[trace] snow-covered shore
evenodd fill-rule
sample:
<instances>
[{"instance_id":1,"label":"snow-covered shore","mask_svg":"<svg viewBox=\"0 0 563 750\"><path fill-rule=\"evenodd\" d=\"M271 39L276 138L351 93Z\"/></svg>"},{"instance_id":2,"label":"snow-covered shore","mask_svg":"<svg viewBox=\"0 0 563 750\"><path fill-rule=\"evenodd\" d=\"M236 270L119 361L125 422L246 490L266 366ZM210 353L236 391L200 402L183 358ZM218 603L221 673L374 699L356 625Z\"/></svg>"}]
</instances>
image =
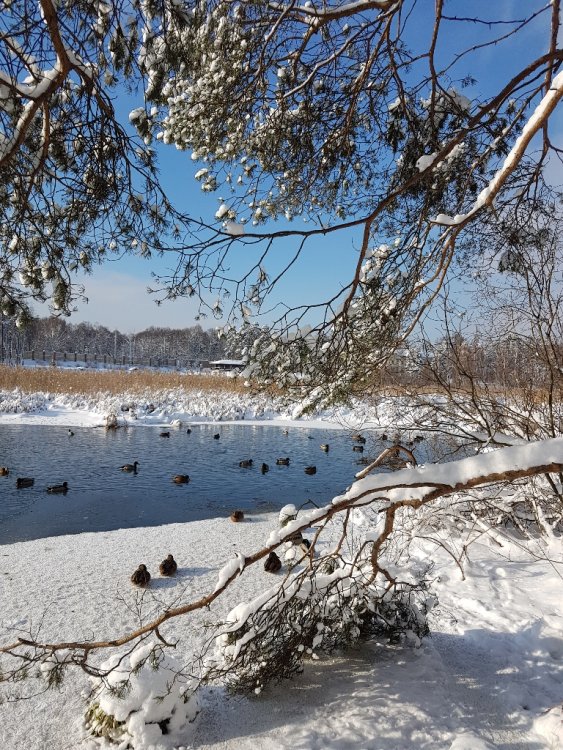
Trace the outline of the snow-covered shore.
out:
<instances>
[{"instance_id":1,"label":"snow-covered shore","mask_svg":"<svg viewBox=\"0 0 563 750\"><path fill-rule=\"evenodd\" d=\"M301 404L284 399L258 395L178 389L123 393L118 396L102 392L91 395L36 393L26 393L18 389L0 392L0 423L48 424L75 427L103 425L108 414L116 413L121 423L131 426L167 426L178 420L184 423L219 422L271 423L285 426L289 423L336 428L358 429L368 427L376 428L394 424L399 413L408 418L404 404L392 399L371 404L361 401L354 401L351 406L330 408L302 414Z\"/></svg>"},{"instance_id":2,"label":"snow-covered shore","mask_svg":"<svg viewBox=\"0 0 563 750\"><path fill-rule=\"evenodd\" d=\"M542 547L504 538L484 539L471 545L464 578L449 556L430 544L420 551L435 562L435 590L440 601L432 622L432 636L418 649L379 643L309 664L303 674L289 683L270 687L257 698L231 697L218 687L203 690L201 711L192 733L176 746L231 750L262 748L425 750L552 750L563 747L563 561L559 538ZM0 547L0 636L3 644L32 633L46 641L116 637L138 626L140 600L144 621L169 606L192 601L214 590L220 569L238 552L248 555L262 547L277 523L277 515L259 514L237 525L225 519L50 538ZM124 424L166 425L174 422L261 421L284 425L390 428L396 424L392 404L355 404L353 408L330 410L298 418L291 404L243 396L175 393L87 397L0 393L0 424L102 425L108 413L116 412ZM88 679L78 670L69 673L60 691L52 689L29 700L9 701L0 706L0 746L8 750L89 750L99 746L86 738L82 723ZM251 567L207 610L171 620L161 632L165 638L179 641L174 655L187 663L208 628L241 600L251 599L273 581L260 563ZM151 587L141 595L128 581L138 563L145 563L153 575ZM158 577L158 563L171 552L180 565L174 580ZM34 683L8 686L12 697Z\"/></svg>"},{"instance_id":3,"label":"snow-covered shore","mask_svg":"<svg viewBox=\"0 0 563 750\"><path fill-rule=\"evenodd\" d=\"M563 693L562 583L545 560L536 560L508 541L501 551L480 543L473 546L464 582L452 562L428 548L436 559L436 587L440 605L433 622L433 634L418 650L376 642L350 653L311 663L300 677L290 683L269 688L258 698L229 697L219 688L206 688L194 734L184 746L226 750L276 748L406 750L412 748L461 750L557 748L562 740L560 703ZM145 620L170 605L188 602L214 590L219 568L238 551L248 553L261 547L277 519L272 515L259 515L242 524L219 520L53 538L2 547L0 605L3 642L32 631L43 639L112 638L138 626L137 607L142 598ZM78 670L68 675L60 691L52 690L25 701L6 702L0 709L0 744L7 750L94 748L82 725L88 681ZM189 660L205 624L216 620L239 601L249 599L271 583L271 576L256 564L209 610L173 620L161 630L166 639L179 641L174 656ZM130 586L129 575L141 561L154 573L151 589L141 595ZM156 565L171 551L180 569L175 579L159 578Z\"/></svg>"}]
</instances>

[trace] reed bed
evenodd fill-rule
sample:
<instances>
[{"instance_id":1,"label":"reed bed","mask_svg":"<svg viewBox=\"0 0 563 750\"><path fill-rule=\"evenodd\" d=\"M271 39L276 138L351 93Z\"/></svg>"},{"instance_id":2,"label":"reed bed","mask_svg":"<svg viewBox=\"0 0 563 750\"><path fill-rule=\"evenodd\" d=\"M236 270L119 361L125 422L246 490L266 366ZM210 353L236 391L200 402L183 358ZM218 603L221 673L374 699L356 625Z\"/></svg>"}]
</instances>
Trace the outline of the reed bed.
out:
<instances>
[{"instance_id":1,"label":"reed bed","mask_svg":"<svg viewBox=\"0 0 563 750\"><path fill-rule=\"evenodd\" d=\"M117 395L121 393L145 393L147 389L164 390L181 388L187 391L198 391L221 392L234 394L247 392L242 378L230 377L223 373L195 373L161 372L146 370L125 371L115 370L80 370L55 367L27 368L0 365L0 390L9 390L18 389L25 393L46 392L56 394L65 393L91 395L102 392Z\"/></svg>"}]
</instances>

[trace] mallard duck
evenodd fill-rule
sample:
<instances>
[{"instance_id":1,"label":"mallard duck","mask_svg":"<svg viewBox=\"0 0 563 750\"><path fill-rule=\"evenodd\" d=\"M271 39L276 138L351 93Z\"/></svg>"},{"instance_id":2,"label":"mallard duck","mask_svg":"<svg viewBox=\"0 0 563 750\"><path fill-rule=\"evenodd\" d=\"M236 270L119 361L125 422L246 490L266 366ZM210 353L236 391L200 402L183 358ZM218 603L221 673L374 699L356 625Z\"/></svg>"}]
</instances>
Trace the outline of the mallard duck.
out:
<instances>
[{"instance_id":1,"label":"mallard duck","mask_svg":"<svg viewBox=\"0 0 563 750\"><path fill-rule=\"evenodd\" d=\"M165 438L169 438L170 436L170 432L168 431L164 431L159 433L159 436Z\"/></svg>"},{"instance_id":2,"label":"mallard duck","mask_svg":"<svg viewBox=\"0 0 563 750\"><path fill-rule=\"evenodd\" d=\"M272 551L269 554L264 564L264 568L266 572L276 573L281 569L282 565L281 561L279 557L276 553Z\"/></svg>"},{"instance_id":3,"label":"mallard duck","mask_svg":"<svg viewBox=\"0 0 563 750\"><path fill-rule=\"evenodd\" d=\"M125 464L120 467L121 470L127 472L132 472L136 473L139 463L138 461L134 461L131 465L131 463Z\"/></svg>"},{"instance_id":4,"label":"mallard duck","mask_svg":"<svg viewBox=\"0 0 563 750\"><path fill-rule=\"evenodd\" d=\"M47 488L47 492L50 493L66 493L68 490L68 484L65 480L62 484L49 486Z\"/></svg>"},{"instance_id":5,"label":"mallard duck","mask_svg":"<svg viewBox=\"0 0 563 750\"><path fill-rule=\"evenodd\" d=\"M6 467L0 467L0 476L8 476L9 474L9 469Z\"/></svg>"},{"instance_id":6,"label":"mallard duck","mask_svg":"<svg viewBox=\"0 0 563 750\"><path fill-rule=\"evenodd\" d=\"M352 448L353 451L358 452L363 452L364 448L363 445L354 445Z\"/></svg>"},{"instance_id":7,"label":"mallard duck","mask_svg":"<svg viewBox=\"0 0 563 750\"><path fill-rule=\"evenodd\" d=\"M262 463L261 468L261 473L264 474L268 472L269 470L269 465L265 463Z\"/></svg>"},{"instance_id":8,"label":"mallard duck","mask_svg":"<svg viewBox=\"0 0 563 750\"><path fill-rule=\"evenodd\" d=\"M69 437L70 437L74 436L74 432L70 429L68 429L68 433L67 433Z\"/></svg>"},{"instance_id":9,"label":"mallard duck","mask_svg":"<svg viewBox=\"0 0 563 750\"><path fill-rule=\"evenodd\" d=\"M16 487L19 488L24 488L33 486L34 482L34 478L27 478L23 477L25 478L17 478L16 481Z\"/></svg>"},{"instance_id":10,"label":"mallard duck","mask_svg":"<svg viewBox=\"0 0 563 750\"><path fill-rule=\"evenodd\" d=\"M190 479L189 475L175 475L173 478L173 482L177 483L178 484L187 483L191 480Z\"/></svg>"},{"instance_id":11,"label":"mallard duck","mask_svg":"<svg viewBox=\"0 0 563 750\"><path fill-rule=\"evenodd\" d=\"M276 459L276 465L282 465L289 466L290 462L290 458L288 457L284 458L280 458Z\"/></svg>"},{"instance_id":12,"label":"mallard duck","mask_svg":"<svg viewBox=\"0 0 563 750\"><path fill-rule=\"evenodd\" d=\"M213 435L213 439L218 440L220 439L220 434L218 433Z\"/></svg>"},{"instance_id":13,"label":"mallard duck","mask_svg":"<svg viewBox=\"0 0 563 750\"><path fill-rule=\"evenodd\" d=\"M131 582L137 586L144 587L148 585L150 581L151 576L149 572L144 564L140 564L136 570L131 577Z\"/></svg>"},{"instance_id":14,"label":"mallard duck","mask_svg":"<svg viewBox=\"0 0 563 750\"><path fill-rule=\"evenodd\" d=\"M325 452L329 452L329 445L327 444L321 444L320 447L321 450Z\"/></svg>"},{"instance_id":15,"label":"mallard duck","mask_svg":"<svg viewBox=\"0 0 563 750\"><path fill-rule=\"evenodd\" d=\"M296 531L285 538L285 542L290 542L295 545L298 546L302 544L303 540L303 536L301 531Z\"/></svg>"},{"instance_id":16,"label":"mallard duck","mask_svg":"<svg viewBox=\"0 0 563 750\"><path fill-rule=\"evenodd\" d=\"M304 470L306 474L311 475L317 474L316 473L317 471L316 466L306 466Z\"/></svg>"},{"instance_id":17,"label":"mallard duck","mask_svg":"<svg viewBox=\"0 0 563 750\"><path fill-rule=\"evenodd\" d=\"M169 554L166 559L161 562L159 567L159 571L161 575L166 576L173 576L177 571L177 564L174 559L172 554Z\"/></svg>"},{"instance_id":18,"label":"mallard duck","mask_svg":"<svg viewBox=\"0 0 563 750\"><path fill-rule=\"evenodd\" d=\"M239 467L244 468L248 468L252 467L253 463L253 459L248 459L246 460L241 460L239 463Z\"/></svg>"},{"instance_id":19,"label":"mallard duck","mask_svg":"<svg viewBox=\"0 0 563 750\"><path fill-rule=\"evenodd\" d=\"M239 510L236 510L232 512L230 516L230 520L234 522L240 522L244 520L244 515L243 511Z\"/></svg>"}]
</instances>

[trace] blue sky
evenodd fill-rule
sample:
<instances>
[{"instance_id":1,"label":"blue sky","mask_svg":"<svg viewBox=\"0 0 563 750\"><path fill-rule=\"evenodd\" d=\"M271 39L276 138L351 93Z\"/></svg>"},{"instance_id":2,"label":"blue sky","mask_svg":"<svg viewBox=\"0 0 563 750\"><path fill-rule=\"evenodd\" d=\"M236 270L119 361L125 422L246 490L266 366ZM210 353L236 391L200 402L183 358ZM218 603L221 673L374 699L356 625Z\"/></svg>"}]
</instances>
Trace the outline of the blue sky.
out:
<instances>
[{"instance_id":1,"label":"blue sky","mask_svg":"<svg viewBox=\"0 0 563 750\"><path fill-rule=\"evenodd\" d=\"M132 333L150 326L184 327L194 324L198 308L194 300L178 300L157 306L145 290L151 283L151 271L165 273L167 264L166 259L143 260L130 257L116 261L110 261L83 280L89 303L79 305L70 322L88 321ZM355 247L359 246L359 236L349 231L346 236L322 237L308 244L302 258L281 284L272 301L293 304L305 302L320 302L349 281L355 261ZM188 152L177 151L173 146L157 145L163 186L180 209L211 223L219 204L220 191L214 194L203 194L193 176L202 163L192 161ZM461 62L453 77L474 76L479 83L463 91L469 98L483 96L509 79L514 61L518 65L544 51L538 44L538 28L529 27L510 56L496 47L486 48L478 56ZM447 3L447 12L452 15L469 15L485 18L522 16L522 3L518 0L474 0L470 5L460 0ZM465 48L484 39L490 32L487 27L473 26L474 40L469 39L470 26L461 41L452 35L444 37L444 53L450 56L459 44ZM422 3L417 26L417 47L431 36L430 14L422 12L433 4ZM282 263L290 250L281 241L274 252L273 263ZM117 105L125 120L129 111L141 102L130 103L124 96ZM218 323L212 317L200 322L205 329ZM560 112L554 127L560 134L563 130L563 125ZM557 178L561 169L559 165L553 169ZM303 226L299 218L295 223L296 228ZM235 268L238 260L233 255L232 262Z\"/></svg>"}]
</instances>

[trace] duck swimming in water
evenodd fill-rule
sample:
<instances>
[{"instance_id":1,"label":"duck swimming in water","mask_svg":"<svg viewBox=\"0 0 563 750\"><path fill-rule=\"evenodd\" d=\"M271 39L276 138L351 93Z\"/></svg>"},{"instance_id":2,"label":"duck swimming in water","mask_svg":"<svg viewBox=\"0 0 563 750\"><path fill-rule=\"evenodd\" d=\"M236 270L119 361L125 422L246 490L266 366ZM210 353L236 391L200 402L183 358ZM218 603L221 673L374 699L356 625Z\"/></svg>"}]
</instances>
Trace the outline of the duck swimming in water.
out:
<instances>
[{"instance_id":1,"label":"duck swimming in water","mask_svg":"<svg viewBox=\"0 0 563 750\"><path fill-rule=\"evenodd\" d=\"M138 460L133 462L135 463L131 464L132 463L125 464L120 467L121 470L127 472L132 472L137 473L137 468L139 464Z\"/></svg>"},{"instance_id":2,"label":"duck swimming in water","mask_svg":"<svg viewBox=\"0 0 563 750\"><path fill-rule=\"evenodd\" d=\"M48 486L46 491L53 494L56 493L61 493L63 494L67 492L69 488L68 489L68 484L66 481L59 485L56 485Z\"/></svg>"},{"instance_id":3,"label":"duck swimming in water","mask_svg":"<svg viewBox=\"0 0 563 750\"><path fill-rule=\"evenodd\" d=\"M17 478L16 481L16 488L24 488L33 486L34 482L33 478L22 477L24 478Z\"/></svg>"}]
</instances>

